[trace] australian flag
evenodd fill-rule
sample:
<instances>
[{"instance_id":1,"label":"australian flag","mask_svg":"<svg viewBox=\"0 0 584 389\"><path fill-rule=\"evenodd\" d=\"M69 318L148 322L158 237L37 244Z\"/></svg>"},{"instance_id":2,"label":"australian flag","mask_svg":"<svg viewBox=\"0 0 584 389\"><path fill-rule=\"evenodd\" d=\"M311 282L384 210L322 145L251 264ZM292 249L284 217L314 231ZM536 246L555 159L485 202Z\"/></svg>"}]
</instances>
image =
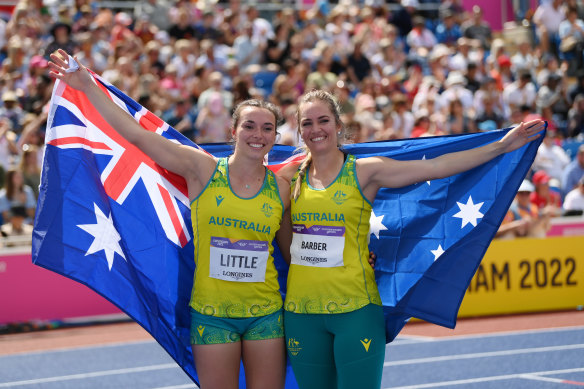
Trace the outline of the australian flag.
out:
<instances>
[{"instance_id":1,"label":"australian flag","mask_svg":"<svg viewBox=\"0 0 584 389\"><path fill-rule=\"evenodd\" d=\"M139 150L119 136L104 120L83 94L57 80L53 91L48 122L40 192L34 229L32 255L34 263L85 284L120 308L148 331L194 381L198 382L191 351L189 333L190 323L189 304L194 268L191 219L186 184L182 178L161 168ZM418 183L401 189L381 189L375 201L371 221L370 247L377 255L376 274L386 316L388 342L394 339L409 317L416 317L444 326L454 328L459 306L469 283L535 156L541 138L516 151L499 157L474 169L449 178ZM403 160L434 158L442 154L481 146L498 140L506 134L506 130L468 135L436 137L347 145L344 150L360 157L380 155ZM154 131L172 141L199 147L110 84L94 74L95 81L108 96L148 131ZM284 164L299 158L292 147L276 145L267 157L267 165L276 171ZM223 144L201 145L208 152L218 157L231 154L231 146ZM283 294L287 270L282 259L276 258ZM288 368L287 388L297 387ZM241 388L245 385L242 369Z\"/></svg>"}]
</instances>

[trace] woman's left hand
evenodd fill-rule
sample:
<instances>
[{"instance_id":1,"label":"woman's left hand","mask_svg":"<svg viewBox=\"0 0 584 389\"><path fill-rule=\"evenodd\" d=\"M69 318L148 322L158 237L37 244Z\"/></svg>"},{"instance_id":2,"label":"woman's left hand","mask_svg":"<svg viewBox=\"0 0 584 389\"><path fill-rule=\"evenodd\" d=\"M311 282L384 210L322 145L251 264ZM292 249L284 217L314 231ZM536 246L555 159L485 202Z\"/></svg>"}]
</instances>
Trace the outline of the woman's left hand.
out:
<instances>
[{"instance_id":1,"label":"woman's left hand","mask_svg":"<svg viewBox=\"0 0 584 389\"><path fill-rule=\"evenodd\" d=\"M513 151L536 139L542 134L538 133L546 128L546 122L540 119L536 119L528 122L523 122L511 130L499 141L502 146L505 153Z\"/></svg>"}]
</instances>

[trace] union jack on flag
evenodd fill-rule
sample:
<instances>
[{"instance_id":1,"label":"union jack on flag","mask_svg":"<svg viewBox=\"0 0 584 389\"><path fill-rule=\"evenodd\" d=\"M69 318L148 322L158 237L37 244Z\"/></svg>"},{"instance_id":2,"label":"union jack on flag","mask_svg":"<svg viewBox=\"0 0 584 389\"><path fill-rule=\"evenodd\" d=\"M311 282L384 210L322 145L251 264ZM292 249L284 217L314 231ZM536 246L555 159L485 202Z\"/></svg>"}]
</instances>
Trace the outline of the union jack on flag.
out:
<instances>
[{"instance_id":1,"label":"union jack on flag","mask_svg":"<svg viewBox=\"0 0 584 389\"><path fill-rule=\"evenodd\" d=\"M53 108L57 110L65 109L77 118L80 122L49 123L49 130L46 137L46 144L64 149L83 148L95 154L112 156L101 170L101 180L106 194L121 206L140 179L144 184L167 238L183 248L190 239L188 229L178 207L177 201L188 207L189 202L186 184L183 178L160 167L142 152L119 135L101 116L89 102L87 97L63 83L58 83L53 98ZM138 121L144 129L155 132L166 137L170 127L163 121L152 113L131 100L125 101L117 97L112 86L98 76L93 75L101 81L97 83L106 94L119 106Z\"/></svg>"},{"instance_id":2,"label":"union jack on flag","mask_svg":"<svg viewBox=\"0 0 584 389\"><path fill-rule=\"evenodd\" d=\"M116 133L104 120L83 94L57 80L54 87L46 133L46 145L33 239L32 257L34 263L85 284L110 301L130 316L152 335L194 382L198 381L191 352L189 303L194 271L192 232L187 187L182 178L162 168ZM393 340L410 316L453 328L456 322L456 314L469 283L531 164L541 141L541 137L523 148L496 158L474 169L448 178L421 183L402 188L380 190L375 200L371 217L370 247L377 255L375 270L386 319L387 341ZM422 138L348 145L343 148L359 158L378 155L406 160L438 157L442 154L481 146L498 140L506 134L506 130L477 134ZM200 148L104 80L94 74L95 81L111 99L149 131L153 131L175 142ZM265 163L275 171L285 164L300 159L291 146L275 145ZM201 147L218 158L232 153L231 145L210 144ZM274 259L278 269L281 288L285 294L287 269L276 248ZM298 387L289 366L286 383L288 389ZM245 387L244 372L241 368L240 387Z\"/></svg>"}]
</instances>

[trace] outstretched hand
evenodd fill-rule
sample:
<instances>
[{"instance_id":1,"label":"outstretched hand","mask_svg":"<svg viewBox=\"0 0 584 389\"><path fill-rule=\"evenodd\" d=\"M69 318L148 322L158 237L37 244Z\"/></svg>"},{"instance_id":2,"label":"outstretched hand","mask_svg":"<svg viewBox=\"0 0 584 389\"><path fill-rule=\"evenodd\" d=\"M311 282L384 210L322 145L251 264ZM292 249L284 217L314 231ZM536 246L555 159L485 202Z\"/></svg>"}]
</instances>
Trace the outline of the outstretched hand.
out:
<instances>
[{"instance_id":1,"label":"outstretched hand","mask_svg":"<svg viewBox=\"0 0 584 389\"><path fill-rule=\"evenodd\" d=\"M504 148L503 149L504 152L511 152L540 137L540 132L546 128L546 122L540 119L536 119L528 122L522 122L507 133L500 141Z\"/></svg>"},{"instance_id":2,"label":"outstretched hand","mask_svg":"<svg viewBox=\"0 0 584 389\"><path fill-rule=\"evenodd\" d=\"M57 52L50 55L51 60L48 64L50 69L49 75L64 82L75 89L82 90L93 83L93 81L86 67L85 67L75 58L78 68L76 71L70 71L69 57L68 53L61 49L60 48Z\"/></svg>"}]
</instances>

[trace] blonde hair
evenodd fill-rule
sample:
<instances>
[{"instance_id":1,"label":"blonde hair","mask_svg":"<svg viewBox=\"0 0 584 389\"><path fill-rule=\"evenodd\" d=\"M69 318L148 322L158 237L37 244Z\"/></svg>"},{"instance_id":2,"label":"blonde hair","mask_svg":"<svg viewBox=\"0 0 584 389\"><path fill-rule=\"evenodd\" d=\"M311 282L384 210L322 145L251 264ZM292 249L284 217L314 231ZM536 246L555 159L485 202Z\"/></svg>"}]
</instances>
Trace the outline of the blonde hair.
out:
<instances>
[{"instance_id":1,"label":"blonde hair","mask_svg":"<svg viewBox=\"0 0 584 389\"><path fill-rule=\"evenodd\" d=\"M341 127L341 132L338 137L339 141L345 133L345 126L341 119L341 109L337 99L336 99L334 95L329 92L322 90L312 90L301 97L297 105L297 114L298 132L300 133L301 120L300 116L302 104L316 101L320 101L326 104L333 115L335 119L336 125ZM296 200L300 194L301 183L312 160L312 156L307 146L302 146L301 149L305 152L306 156L300 166L297 179L294 186L293 199ZM340 141L338 145L340 146Z\"/></svg>"}]
</instances>

